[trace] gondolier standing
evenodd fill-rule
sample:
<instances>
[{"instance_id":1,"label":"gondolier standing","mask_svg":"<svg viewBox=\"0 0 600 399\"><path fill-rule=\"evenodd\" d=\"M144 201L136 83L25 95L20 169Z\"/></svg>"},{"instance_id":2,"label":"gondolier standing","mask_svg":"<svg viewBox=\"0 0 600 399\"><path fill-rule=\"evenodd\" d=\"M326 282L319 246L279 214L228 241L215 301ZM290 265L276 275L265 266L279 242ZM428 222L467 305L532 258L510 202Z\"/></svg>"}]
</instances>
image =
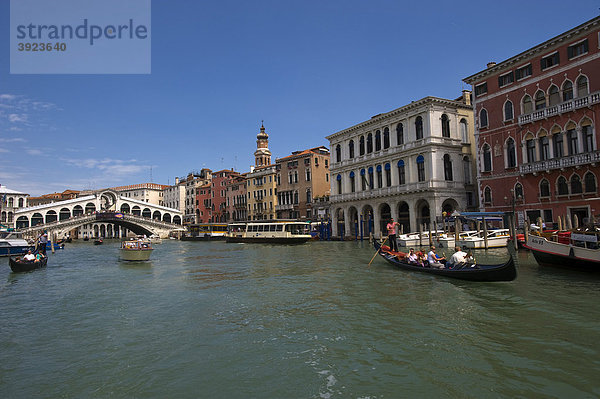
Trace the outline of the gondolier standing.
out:
<instances>
[{"instance_id":1,"label":"gondolier standing","mask_svg":"<svg viewBox=\"0 0 600 399\"><path fill-rule=\"evenodd\" d=\"M388 232L388 239L390 247L391 250L397 252L398 250L397 242L396 237L396 226L400 225L398 224L400 223L395 222L393 218L391 218L389 223L385 226Z\"/></svg>"},{"instance_id":2,"label":"gondolier standing","mask_svg":"<svg viewBox=\"0 0 600 399\"><path fill-rule=\"evenodd\" d=\"M38 248L38 252L43 253L45 256L46 254L46 247L48 240L48 236L47 232L43 232L38 239L39 244Z\"/></svg>"}]
</instances>

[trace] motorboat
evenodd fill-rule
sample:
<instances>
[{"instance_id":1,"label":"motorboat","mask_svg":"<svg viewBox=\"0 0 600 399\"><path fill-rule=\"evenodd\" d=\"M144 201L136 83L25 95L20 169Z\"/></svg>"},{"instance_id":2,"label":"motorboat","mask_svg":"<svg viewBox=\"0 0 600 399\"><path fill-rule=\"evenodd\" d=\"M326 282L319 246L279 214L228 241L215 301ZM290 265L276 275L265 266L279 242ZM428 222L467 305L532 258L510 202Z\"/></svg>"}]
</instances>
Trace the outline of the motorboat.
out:
<instances>
[{"instance_id":1,"label":"motorboat","mask_svg":"<svg viewBox=\"0 0 600 399\"><path fill-rule=\"evenodd\" d=\"M530 250L538 263L543 266L554 266L591 271L600 271L600 231L595 228L594 229L557 232L550 237L532 234L528 234L524 247Z\"/></svg>"},{"instance_id":2,"label":"motorboat","mask_svg":"<svg viewBox=\"0 0 600 399\"><path fill-rule=\"evenodd\" d=\"M487 248L498 248L507 247L508 241L510 237L510 233L508 229L487 230ZM458 240L457 246L469 249L482 249L486 248L484 230L478 233L464 237Z\"/></svg>"},{"instance_id":3,"label":"motorboat","mask_svg":"<svg viewBox=\"0 0 600 399\"><path fill-rule=\"evenodd\" d=\"M19 255L27 253L30 250L34 251L34 246L24 239L21 233L13 230L14 229L4 229L4 228L0 230L0 256L4 256Z\"/></svg>"},{"instance_id":4,"label":"motorboat","mask_svg":"<svg viewBox=\"0 0 600 399\"><path fill-rule=\"evenodd\" d=\"M121 260L130 261L148 261L153 250L152 245L149 239L145 238L133 238L129 240L121 242L120 252L120 256Z\"/></svg>"}]
</instances>

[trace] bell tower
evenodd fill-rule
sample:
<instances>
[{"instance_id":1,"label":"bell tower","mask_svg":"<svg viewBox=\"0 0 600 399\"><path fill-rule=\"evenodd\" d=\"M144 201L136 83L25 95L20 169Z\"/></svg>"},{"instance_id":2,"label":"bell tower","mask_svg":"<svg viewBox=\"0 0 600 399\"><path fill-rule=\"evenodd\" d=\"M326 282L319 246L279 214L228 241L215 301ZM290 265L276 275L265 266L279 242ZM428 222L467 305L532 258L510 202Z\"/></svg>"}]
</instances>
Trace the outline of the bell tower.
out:
<instances>
[{"instance_id":1,"label":"bell tower","mask_svg":"<svg viewBox=\"0 0 600 399\"><path fill-rule=\"evenodd\" d=\"M257 136L257 149L254 154L255 156L255 166L258 167L266 166L271 164L271 153L268 147L268 140L269 136L265 131L264 123L261 123L260 133Z\"/></svg>"}]
</instances>

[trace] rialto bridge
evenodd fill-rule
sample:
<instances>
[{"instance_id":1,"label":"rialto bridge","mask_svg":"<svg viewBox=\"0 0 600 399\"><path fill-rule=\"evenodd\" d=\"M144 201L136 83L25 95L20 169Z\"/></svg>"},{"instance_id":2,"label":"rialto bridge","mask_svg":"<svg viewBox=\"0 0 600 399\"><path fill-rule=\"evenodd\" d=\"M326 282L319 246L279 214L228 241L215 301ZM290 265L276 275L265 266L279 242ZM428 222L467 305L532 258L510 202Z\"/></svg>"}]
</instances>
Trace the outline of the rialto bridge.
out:
<instances>
[{"instance_id":1,"label":"rialto bridge","mask_svg":"<svg viewBox=\"0 0 600 399\"><path fill-rule=\"evenodd\" d=\"M90 236L121 236L125 228L137 234L157 234L164 238L171 232L181 230L182 214L179 210L124 197L112 190L105 190L94 194L69 200L20 209L15 214L15 226L19 230L32 235L44 230L61 238L74 229L93 224L95 228L90 230ZM106 234L110 229L110 234Z\"/></svg>"}]
</instances>

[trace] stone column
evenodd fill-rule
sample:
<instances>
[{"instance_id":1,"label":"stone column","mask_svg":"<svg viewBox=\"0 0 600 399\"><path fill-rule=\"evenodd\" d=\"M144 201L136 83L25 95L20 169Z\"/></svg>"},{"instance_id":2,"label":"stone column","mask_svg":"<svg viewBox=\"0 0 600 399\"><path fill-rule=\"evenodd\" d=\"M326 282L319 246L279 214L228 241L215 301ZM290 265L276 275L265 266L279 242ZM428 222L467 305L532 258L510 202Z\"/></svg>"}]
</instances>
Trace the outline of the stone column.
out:
<instances>
[{"instance_id":1,"label":"stone column","mask_svg":"<svg viewBox=\"0 0 600 399\"><path fill-rule=\"evenodd\" d=\"M409 199L405 199L409 207L409 218L410 228L411 232L417 232L419 231L419 227L417 223L417 210L415 206L416 202L417 201L413 198Z\"/></svg>"},{"instance_id":2,"label":"stone column","mask_svg":"<svg viewBox=\"0 0 600 399\"><path fill-rule=\"evenodd\" d=\"M351 230L352 222L350 219L349 210L349 206L347 206L344 210L344 239L346 240L350 239L354 239L354 237L351 233Z\"/></svg>"}]
</instances>

